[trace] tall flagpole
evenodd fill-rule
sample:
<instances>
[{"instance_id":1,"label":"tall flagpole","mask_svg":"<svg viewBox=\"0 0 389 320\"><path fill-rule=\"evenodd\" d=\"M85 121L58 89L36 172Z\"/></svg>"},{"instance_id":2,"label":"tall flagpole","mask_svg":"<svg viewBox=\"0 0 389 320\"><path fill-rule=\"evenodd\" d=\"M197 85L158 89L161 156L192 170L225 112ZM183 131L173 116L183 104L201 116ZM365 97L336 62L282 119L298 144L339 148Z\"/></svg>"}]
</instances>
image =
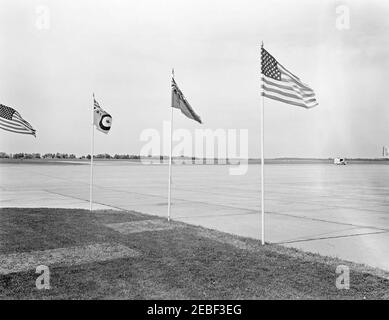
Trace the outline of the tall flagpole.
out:
<instances>
[{"instance_id":1,"label":"tall flagpole","mask_svg":"<svg viewBox=\"0 0 389 320\"><path fill-rule=\"evenodd\" d=\"M170 221L171 213L171 192L172 172L172 154L173 134L173 107L172 102L173 104L173 95L172 93L171 110L171 116L170 135L170 147L169 166L169 176L168 195L168 221ZM172 69L172 81L174 78L174 69Z\"/></svg>"},{"instance_id":2,"label":"tall flagpole","mask_svg":"<svg viewBox=\"0 0 389 320\"><path fill-rule=\"evenodd\" d=\"M91 152L90 171L90 211L94 210L93 209L93 164L94 146L94 107L92 107L92 113L91 132ZM93 94L93 99L95 99L94 92Z\"/></svg>"},{"instance_id":3,"label":"tall flagpole","mask_svg":"<svg viewBox=\"0 0 389 320\"><path fill-rule=\"evenodd\" d=\"M265 243L265 209L264 188L264 114L265 116L264 107L263 85L262 63L262 60L261 62L261 242L263 246ZM261 48L262 49L263 48L263 43L262 41ZM262 50L261 49L261 59L262 59Z\"/></svg>"}]
</instances>

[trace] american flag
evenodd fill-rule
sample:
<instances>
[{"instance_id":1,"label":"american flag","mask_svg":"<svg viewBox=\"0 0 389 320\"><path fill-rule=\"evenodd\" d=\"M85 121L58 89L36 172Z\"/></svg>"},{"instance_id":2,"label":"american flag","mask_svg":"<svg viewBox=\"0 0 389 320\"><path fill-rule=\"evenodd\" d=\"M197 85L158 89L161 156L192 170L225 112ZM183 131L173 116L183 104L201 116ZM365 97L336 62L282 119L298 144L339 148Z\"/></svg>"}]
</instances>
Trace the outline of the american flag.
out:
<instances>
[{"instance_id":1,"label":"american flag","mask_svg":"<svg viewBox=\"0 0 389 320\"><path fill-rule=\"evenodd\" d=\"M16 110L10 107L0 104L0 128L4 130L16 133L25 134L30 134L36 136L36 130L25 120L21 116Z\"/></svg>"},{"instance_id":2,"label":"american flag","mask_svg":"<svg viewBox=\"0 0 389 320\"><path fill-rule=\"evenodd\" d=\"M262 47L261 52L262 89L262 95L265 97L282 102L293 105L306 108L311 108L318 105L314 91L307 85L303 83L300 79L285 68L268 52Z\"/></svg>"},{"instance_id":3,"label":"american flag","mask_svg":"<svg viewBox=\"0 0 389 320\"><path fill-rule=\"evenodd\" d=\"M196 121L200 123L201 124L202 123L201 119L194 111L189 103L186 99L181 91L178 87L174 79L172 79L172 107L175 108L180 109L183 114L187 116L187 117Z\"/></svg>"}]
</instances>

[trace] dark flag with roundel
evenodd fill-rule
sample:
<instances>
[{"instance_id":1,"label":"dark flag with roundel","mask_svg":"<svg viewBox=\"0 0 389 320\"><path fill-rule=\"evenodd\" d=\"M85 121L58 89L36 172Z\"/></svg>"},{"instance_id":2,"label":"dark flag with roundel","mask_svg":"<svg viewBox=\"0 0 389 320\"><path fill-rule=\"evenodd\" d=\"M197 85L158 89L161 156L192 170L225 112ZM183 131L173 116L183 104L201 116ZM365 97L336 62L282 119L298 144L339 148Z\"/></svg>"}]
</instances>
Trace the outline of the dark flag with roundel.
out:
<instances>
[{"instance_id":1,"label":"dark flag with roundel","mask_svg":"<svg viewBox=\"0 0 389 320\"><path fill-rule=\"evenodd\" d=\"M102 132L107 134L109 131L111 127L112 123L112 118L110 114L109 114L101 108L99 104L96 100L94 96L93 95L94 101L94 124L98 130Z\"/></svg>"}]
</instances>

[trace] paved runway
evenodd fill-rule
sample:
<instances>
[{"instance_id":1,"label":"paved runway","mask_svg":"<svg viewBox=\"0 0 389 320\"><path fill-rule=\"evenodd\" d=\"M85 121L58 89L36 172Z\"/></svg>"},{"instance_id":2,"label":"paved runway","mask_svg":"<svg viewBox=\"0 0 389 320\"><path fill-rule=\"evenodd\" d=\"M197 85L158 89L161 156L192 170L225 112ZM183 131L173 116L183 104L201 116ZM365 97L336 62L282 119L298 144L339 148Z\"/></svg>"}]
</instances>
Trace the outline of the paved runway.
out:
<instances>
[{"instance_id":1,"label":"paved runway","mask_svg":"<svg viewBox=\"0 0 389 320\"><path fill-rule=\"evenodd\" d=\"M384 164L360 164L341 166L326 164L270 164L265 166L266 241L284 245L365 264L389 270L389 166ZM172 219L253 238L260 238L260 214L259 165L249 165L248 174L241 176L229 175L228 166L192 165L173 166L173 196ZM51 165L11 164L1 163L0 168L0 207L44 207L89 208L89 165ZM132 210L162 216L167 216L167 181L168 167L161 165L138 165L111 161L95 163L95 208L112 208Z\"/></svg>"}]
</instances>

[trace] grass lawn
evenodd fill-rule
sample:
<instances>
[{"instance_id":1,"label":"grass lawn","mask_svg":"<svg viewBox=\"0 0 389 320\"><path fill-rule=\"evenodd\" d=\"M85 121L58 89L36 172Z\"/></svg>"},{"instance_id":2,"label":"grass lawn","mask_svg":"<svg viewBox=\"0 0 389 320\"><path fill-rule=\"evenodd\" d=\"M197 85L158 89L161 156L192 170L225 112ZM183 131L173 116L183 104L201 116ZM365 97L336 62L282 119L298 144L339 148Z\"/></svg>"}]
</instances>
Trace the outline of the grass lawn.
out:
<instances>
[{"instance_id":1,"label":"grass lawn","mask_svg":"<svg viewBox=\"0 0 389 320\"><path fill-rule=\"evenodd\" d=\"M127 233L111 227L125 223L143 226L138 222L152 219L170 226L161 219L137 213L106 210L91 212L79 209L13 208L2 208L0 212L0 263L11 263L24 253L34 256L38 252L56 252L51 250L83 247L102 243L116 245L136 251L140 255L109 258L109 251L104 257L109 259L93 260L78 265L72 251L64 258L68 263L56 262L50 266L50 290L38 290L34 284L38 276L35 272L36 266L20 271L15 266L15 272L0 272L0 299L7 299L365 299L389 299L389 277L387 273L352 263L310 254L276 245L261 246L257 241L172 221L169 229ZM336 267L341 264L350 266L350 290L340 290L336 288Z\"/></svg>"}]
</instances>

